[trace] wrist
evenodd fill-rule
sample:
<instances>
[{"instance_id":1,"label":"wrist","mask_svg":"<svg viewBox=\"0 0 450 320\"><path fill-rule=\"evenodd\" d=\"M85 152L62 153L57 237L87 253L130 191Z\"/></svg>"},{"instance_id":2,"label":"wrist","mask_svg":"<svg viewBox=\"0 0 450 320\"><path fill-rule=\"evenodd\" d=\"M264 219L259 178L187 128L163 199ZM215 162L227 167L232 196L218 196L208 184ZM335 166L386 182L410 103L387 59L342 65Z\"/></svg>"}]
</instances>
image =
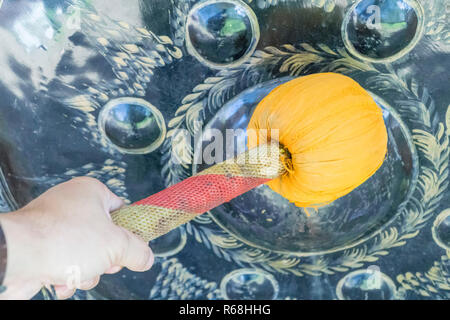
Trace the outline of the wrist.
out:
<instances>
[{"instance_id":1,"label":"wrist","mask_svg":"<svg viewBox=\"0 0 450 320\"><path fill-rule=\"evenodd\" d=\"M7 260L6 261L6 271L4 277L3 285L8 286L14 283L32 280L34 277L39 265L40 257L42 257L42 253L38 245L40 237L39 232L32 227L32 223L26 218L29 218L20 211L0 215L0 221L6 241Z\"/></svg>"}]
</instances>

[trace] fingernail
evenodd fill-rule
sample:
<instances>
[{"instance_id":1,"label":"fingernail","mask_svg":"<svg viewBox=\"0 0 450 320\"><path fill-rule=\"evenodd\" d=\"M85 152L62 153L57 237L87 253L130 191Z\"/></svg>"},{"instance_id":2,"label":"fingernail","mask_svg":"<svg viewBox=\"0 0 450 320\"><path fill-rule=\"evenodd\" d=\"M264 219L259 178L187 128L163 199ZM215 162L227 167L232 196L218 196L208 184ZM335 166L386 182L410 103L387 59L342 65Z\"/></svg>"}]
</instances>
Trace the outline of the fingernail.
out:
<instances>
[{"instance_id":1,"label":"fingernail","mask_svg":"<svg viewBox=\"0 0 450 320\"><path fill-rule=\"evenodd\" d=\"M113 274L118 272L121 271L122 267L123 266L113 266L111 267L104 272L107 274Z\"/></svg>"},{"instance_id":2,"label":"fingernail","mask_svg":"<svg viewBox=\"0 0 450 320\"><path fill-rule=\"evenodd\" d=\"M71 297L75 293L76 289L70 289L65 286L55 286L55 290L56 294L58 300L65 300Z\"/></svg>"}]
</instances>

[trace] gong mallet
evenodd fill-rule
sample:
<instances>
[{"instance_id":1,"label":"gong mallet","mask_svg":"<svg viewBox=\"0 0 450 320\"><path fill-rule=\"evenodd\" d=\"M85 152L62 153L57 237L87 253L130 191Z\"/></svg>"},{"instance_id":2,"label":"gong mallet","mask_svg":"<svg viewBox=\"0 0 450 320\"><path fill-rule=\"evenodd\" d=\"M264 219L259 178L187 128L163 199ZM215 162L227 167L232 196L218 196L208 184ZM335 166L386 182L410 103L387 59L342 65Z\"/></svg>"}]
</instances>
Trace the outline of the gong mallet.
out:
<instances>
[{"instance_id":1,"label":"gong mallet","mask_svg":"<svg viewBox=\"0 0 450 320\"><path fill-rule=\"evenodd\" d=\"M350 78L339 74L328 73L310 75L292 80L274 89L257 105L247 129L256 131L254 137L248 136L248 150L234 158L212 166L147 198L112 213L112 220L118 225L127 229L147 241L152 240L212 209L262 184L268 184L272 189L300 207L319 206L330 202L350 192L369 178L382 164L387 151L387 133L381 110L370 95L356 82ZM268 133L273 129L279 130L278 140L274 140Z\"/></svg>"}]
</instances>

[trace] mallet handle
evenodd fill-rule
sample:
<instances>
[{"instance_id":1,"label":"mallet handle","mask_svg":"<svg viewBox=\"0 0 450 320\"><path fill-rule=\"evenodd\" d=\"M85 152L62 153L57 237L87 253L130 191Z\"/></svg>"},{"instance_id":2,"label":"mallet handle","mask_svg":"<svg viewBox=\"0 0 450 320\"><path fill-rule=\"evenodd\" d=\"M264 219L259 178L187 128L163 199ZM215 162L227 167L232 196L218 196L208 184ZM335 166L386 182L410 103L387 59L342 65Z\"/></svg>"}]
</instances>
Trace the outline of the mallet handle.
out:
<instances>
[{"instance_id":1,"label":"mallet handle","mask_svg":"<svg viewBox=\"0 0 450 320\"><path fill-rule=\"evenodd\" d=\"M285 169L281 160L282 151L277 142L258 146L241 154L236 157L210 167L186 179L159 192L111 214L114 223L129 230L146 241L152 240L191 220L197 216L214 208L244 193L285 173Z\"/></svg>"}]
</instances>

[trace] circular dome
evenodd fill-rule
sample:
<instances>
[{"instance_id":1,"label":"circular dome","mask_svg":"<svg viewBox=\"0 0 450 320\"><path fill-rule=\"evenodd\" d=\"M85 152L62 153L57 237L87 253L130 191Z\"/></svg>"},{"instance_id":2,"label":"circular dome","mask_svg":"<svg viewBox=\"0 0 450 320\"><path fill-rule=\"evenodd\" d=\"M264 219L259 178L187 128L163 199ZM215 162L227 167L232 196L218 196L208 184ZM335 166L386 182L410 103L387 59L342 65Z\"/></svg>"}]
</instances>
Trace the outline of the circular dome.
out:
<instances>
[{"instance_id":1,"label":"circular dome","mask_svg":"<svg viewBox=\"0 0 450 320\"><path fill-rule=\"evenodd\" d=\"M433 224L432 229L432 234L433 238L437 244L441 247L446 250L450 250L450 208L440 213L436 218Z\"/></svg>"},{"instance_id":2,"label":"circular dome","mask_svg":"<svg viewBox=\"0 0 450 320\"><path fill-rule=\"evenodd\" d=\"M382 0L361 0L352 6L348 11L343 21L341 30L344 43L349 52L361 59L376 62L390 61L398 59L412 49L421 37L423 25L423 10L420 4L415 0L386 1Z\"/></svg>"},{"instance_id":3,"label":"circular dome","mask_svg":"<svg viewBox=\"0 0 450 320\"><path fill-rule=\"evenodd\" d=\"M188 16L186 24L186 45L189 53L205 65L215 68L234 66L245 61L254 51L259 39L259 28L256 16L248 5L240 1L228 0L215 1L210 1L200 2L192 8Z\"/></svg>"},{"instance_id":4,"label":"circular dome","mask_svg":"<svg viewBox=\"0 0 450 320\"><path fill-rule=\"evenodd\" d=\"M109 101L103 108L100 113L98 122L100 130L104 136L115 148L124 153L135 154L144 154L153 151L159 147L164 140L166 131L164 120L160 111L155 107L143 99L130 97L128 98L120 98Z\"/></svg>"},{"instance_id":5,"label":"circular dome","mask_svg":"<svg viewBox=\"0 0 450 320\"><path fill-rule=\"evenodd\" d=\"M369 268L352 272L348 274L338 282L336 289L337 297L341 300L391 300L395 297L396 289L394 282L385 274L379 271L378 267L369 267Z\"/></svg>"},{"instance_id":6,"label":"circular dome","mask_svg":"<svg viewBox=\"0 0 450 320\"><path fill-rule=\"evenodd\" d=\"M279 290L278 283L272 275L262 270L252 269L239 269L228 274L222 279L220 287L223 298L231 300L267 300L276 299Z\"/></svg>"},{"instance_id":7,"label":"circular dome","mask_svg":"<svg viewBox=\"0 0 450 320\"><path fill-rule=\"evenodd\" d=\"M171 256L176 254L182 250L186 244L187 238L185 230L182 228L177 228L164 235L161 236L151 241L150 242L150 246L155 256L160 257L166 257Z\"/></svg>"}]
</instances>

